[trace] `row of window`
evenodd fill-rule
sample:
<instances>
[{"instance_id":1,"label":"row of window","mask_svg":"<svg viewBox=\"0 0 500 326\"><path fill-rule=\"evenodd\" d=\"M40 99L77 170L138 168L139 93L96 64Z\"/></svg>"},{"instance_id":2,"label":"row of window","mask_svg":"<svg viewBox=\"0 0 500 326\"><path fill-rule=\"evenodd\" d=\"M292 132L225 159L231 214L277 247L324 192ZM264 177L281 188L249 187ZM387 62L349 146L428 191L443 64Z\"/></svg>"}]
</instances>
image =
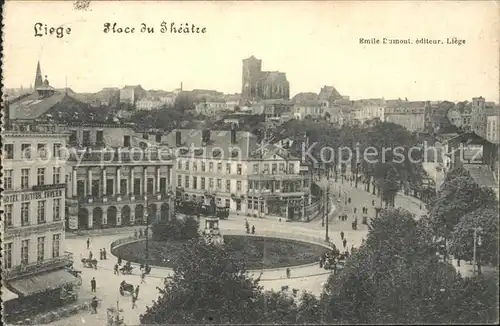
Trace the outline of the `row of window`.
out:
<instances>
[{"instance_id":1,"label":"row of window","mask_svg":"<svg viewBox=\"0 0 500 326\"><path fill-rule=\"evenodd\" d=\"M202 190L211 189L222 190L222 185L223 179L219 179L200 177L192 176L192 188L190 182L191 176L178 175L177 184L179 186L187 189ZM225 180L225 192L231 192L231 180ZM242 181L236 181L236 191L241 191L242 185ZM208 179L208 188L206 188L206 179ZM200 179L200 183L198 187L198 177ZM214 187L214 180L216 183L216 187Z\"/></svg>"},{"instance_id":2,"label":"row of window","mask_svg":"<svg viewBox=\"0 0 500 326\"><path fill-rule=\"evenodd\" d=\"M193 171L197 172L198 170L198 163L194 160L191 165ZM207 172L206 167L206 162L202 161L201 163L200 172ZM227 163L225 168L226 174L230 174L232 173L231 168L231 164ZM242 173L242 166L241 164L237 164L236 174L241 175ZM208 172L214 172L214 163L209 161ZM184 165L184 170L189 171L190 169L190 162L185 160ZM217 163L217 171L218 173L222 173L222 169L223 167L222 163ZM179 160L177 164L177 169L179 170L183 170L183 162Z\"/></svg>"},{"instance_id":3,"label":"row of window","mask_svg":"<svg viewBox=\"0 0 500 326\"><path fill-rule=\"evenodd\" d=\"M262 173L267 174L271 171L273 175L274 174L279 172L284 173L286 172L286 167L285 163L274 163L270 164L268 163L264 163ZM198 172L198 163L194 160L190 165L190 161L178 161L177 166L177 170L183 170L190 171L190 166L194 172ZM252 170L254 174L259 174L260 168L259 170L260 164L253 164L253 170ZM293 163L288 163L288 173L292 174L295 172ZM226 162L225 170L226 174L231 174L231 164ZM223 169L223 163L217 163L217 173L222 173ZM207 172L206 167L206 162L201 162L200 172ZM214 162L209 162L208 167L208 172L214 172ZM236 174L241 175L242 173L242 164L237 164Z\"/></svg>"},{"instance_id":4,"label":"row of window","mask_svg":"<svg viewBox=\"0 0 500 326\"><path fill-rule=\"evenodd\" d=\"M184 194L184 198L186 201L190 201L191 200L194 202L198 202L198 198L197 195L191 195L191 198L189 194ZM216 202L216 204L219 208L222 204L222 199L220 198L216 198L215 200ZM237 211L241 211L241 201L236 201L236 209ZM225 199L225 207L229 208L230 206L230 199ZM204 202L205 198L204 196L200 196L199 199L200 202Z\"/></svg>"},{"instance_id":5,"label":"row of window","mask_svg":"<svg viewBox=\"0 0 500 326\"><path fill-rule=\"evenodd\" d=\"M13 258L13 242L4 244L4 268L8 269L12 268ZM30 242L29 238L21 241L21 265L27 265L29 262ZM45 247L46 239L45 235L37 238L37 262L40 262L46 259ZM52 237L52 258L60 257L60 252L61 234L54 234Z\"/></svg>"},{"instance_id":6,"label":"row of window","mask_svg":"<svg viewBox=\"0 0 500 326\"><path fill-rule=\"evenodd\" d=\"M32 159L32 152L36 149L29 143L22 143L21 146L21 158L26 159ZM47 159L48 155L47 144L43 143L37 143L37 151L39 154L39 158L43 159ZM4 159L14 159L14 144L4 144ZM53 157L60 157L60 150L63 144L57 143L53 144L53 149L52 153Z\"/></svg>"},{"instance_id":7,"label":"row of window","mask_svg":"<svg viewBox=\"0 0 500 326\"><path fill-rule=\"evenodd\" d=\"M21 226L29 226L31 223L30 214L31 202L21 202ZM38 200L37 203L37 220L38 224L42 224L46 222L46 200ZM13 226L13 204L6 204L4 207L4 223L6 228ZM62 216L61 211L61 199L52 199L52 208L53 221L60 221Z\"/></svg>"},{"instance_id":8,"label":"row of window","mask_svg":"<svg viewBox=\"0 0 500 326\"><path fill-rule=\"evenodd\" d=\"M21 189L26 189L30 188L30 168L24 168L20 170L20 181ZM4 189L7 190L13 189L13 184L14 174L12 169L7 169L9 170L4 170ZM37 185L41 186L46 184L47 178L46 168L37 168ZM58 184L62 183L61 174L61 167L52 167L52 184Z\"/></svg>"}]
</instances>

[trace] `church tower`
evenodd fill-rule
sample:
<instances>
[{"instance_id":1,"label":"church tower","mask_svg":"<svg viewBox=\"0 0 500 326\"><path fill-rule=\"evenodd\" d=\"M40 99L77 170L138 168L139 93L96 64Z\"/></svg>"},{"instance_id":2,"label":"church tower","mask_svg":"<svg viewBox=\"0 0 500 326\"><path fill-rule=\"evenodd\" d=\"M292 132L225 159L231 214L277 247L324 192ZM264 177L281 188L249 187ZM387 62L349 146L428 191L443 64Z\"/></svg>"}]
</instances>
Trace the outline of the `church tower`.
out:
<instances>
[{"instance_id":1,"label":"church tower","mask_svg":"<svg viewBox=\"0 0 500 326\"><path fill-rule=\"evenodd\" d=\"M36 89L43 86L43 82L40 65L40 64L39 60L37 64L37 68L36 72L34 88Z\"/></svg>"}]
</instances>

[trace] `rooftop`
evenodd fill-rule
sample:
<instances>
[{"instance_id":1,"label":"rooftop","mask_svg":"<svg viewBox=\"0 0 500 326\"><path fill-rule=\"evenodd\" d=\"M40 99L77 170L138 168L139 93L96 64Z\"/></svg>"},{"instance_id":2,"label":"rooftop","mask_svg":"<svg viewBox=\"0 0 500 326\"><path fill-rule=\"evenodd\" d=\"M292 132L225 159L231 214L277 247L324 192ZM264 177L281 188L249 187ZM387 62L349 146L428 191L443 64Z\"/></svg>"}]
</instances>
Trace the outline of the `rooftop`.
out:
<instances>
[{"instance_id":1,"label":"rooftop","mask_svg":"<svg viewBox=\"0 0 500 326\"><path fill-rule=\"evenodd\" d=\"M10 119L28 120L32 119L36 119L47 112L55 105L62 101L66 96L64 93L56 92L52 95L47 97L40 97L40 95L36 93L30 94L30 95L14 101L10 105Z\"/></svg>"}]
</instances>

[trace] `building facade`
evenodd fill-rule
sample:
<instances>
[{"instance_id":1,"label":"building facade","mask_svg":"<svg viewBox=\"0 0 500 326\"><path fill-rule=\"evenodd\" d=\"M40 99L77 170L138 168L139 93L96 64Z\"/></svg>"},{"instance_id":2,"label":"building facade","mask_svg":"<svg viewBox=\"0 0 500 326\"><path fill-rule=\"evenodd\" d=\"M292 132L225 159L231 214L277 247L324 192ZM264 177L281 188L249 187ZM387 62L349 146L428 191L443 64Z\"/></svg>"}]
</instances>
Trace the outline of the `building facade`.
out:
<instances>
[{"instance_id":1,"label":"building facade","mask_svg":"<svg viewBox=\"0 0 500 326\"><path fill-rule=\"evenodd\" d=\"M3 281L2 298L4 302L4 316L14 310L23 309L35 303L54 308L73 287L77 280L64 269L74 263L71 254L65 252L65 200L66 194L65 165L61 150L65 148L68 135L63 133L20 132L10 129L3 133L3 191L2 208L4 215L2 228L3 240L3 258L2 275Z\"/></svg>"},{"instance_id":2,"label":"building facade","mask_svg":"<svg viewBox=\"0 0 500 326\"><path fill-rule=\"evenodd\" d=\"M251 57L243 60L242 83L242 97L246 100L278 99L289 99L290 95L290 86L285 73L277 71L262 71L262 61L252 56Z\"/></svg>"},{"instance_id":3,"label":"building facade","mask_svg":"<svg viewBox=\"0 0 500 326\"><path fill-rule=\"evenodd\" d=\"M384 121L394 123L400 125L413 132L419 131L423 131L425 128L425 102L394 101L387 104L386 108L384 110Z\"/></svg>"},{"instance_id":4,"label":"building facade","mask_svg":"<svg viewBox=\"0 0 500 326\"><path fill-rule=\"evenodd\" d=\"M124 88L120 89L120 103L122 103L135 104L137 101L146 96L146 91L139 85L135 85L137 86L125 86Z\"/></svg>"},{"instance_id":5,"label":"building facade","mask_svg":"<svg viewBox=\"0 0 500 326\"><path fill-rule=\"evenodd\" d=\"M129 128L98 126L68 126L72 147L68 147L69 155L67 163L68 171L67 175L68 189L67 193L68 209L67 227L72 230L110 227L143 224L161 219L168 219L173 213L174 206L171 202L172 198L172 185L173 152L166 146L161 143L165 140L160 136L137 132ZM146 205L148 210L146 215Z\"/></svg>"},{"instance_id":6,"label":"building facade","mask_svg":"<svg viewBox=\"0 0 500 326\"><path fill-rule=\"evenodd\" d=\"M487 135L486 139L492 143L497 144L499 144L500 138L500 130L499 132L500 124L500 115L496 114L498 115L492 115L487 117Z\"/></svg>"},{"instance_id":7,"label":"building facade","mask_svg":"<svg viewBox=\"0 0 500 326\"><path fill-rule=\"evenodd\" d=\"M304 216L305 207L311 204L313 199L311 194L309 176L301 173L300 159L293 157L286 151L270 145L261 151L257 137L247 132L228 131L176 130L169 134L169 143L174 142L179 150L175 166L177 197L182 200L200 203L208 203L213 197L218 207L226 207L234 214L245 216L260 216L271 215L280 216L285 218L293 216L297 218Z\"/></svg>"},{"instance_id":8,"label":"building facade","mask_svg":"<svg viewBox=\"0 0 500 326\"><path fill-rule=\"evenodd\" d=\"M138 100L136 103L136 109L139 110L147 111L156 110L160 109L164 103L158 99L150 98L145 98Z\"/></svg>"}]
</instances>

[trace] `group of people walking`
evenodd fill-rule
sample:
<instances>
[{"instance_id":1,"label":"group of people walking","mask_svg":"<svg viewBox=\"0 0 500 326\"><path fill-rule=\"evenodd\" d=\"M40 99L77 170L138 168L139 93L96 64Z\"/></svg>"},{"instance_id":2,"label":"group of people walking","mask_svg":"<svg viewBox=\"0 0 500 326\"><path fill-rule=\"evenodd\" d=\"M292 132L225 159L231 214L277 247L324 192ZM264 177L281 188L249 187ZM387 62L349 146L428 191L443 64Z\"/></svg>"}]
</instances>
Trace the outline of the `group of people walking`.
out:
<instances>
[{"instance_id":1,"label":"group of people walking","mask_svg":"<svg viewBox=\"0 0 500 326\"><path fill-rule=\"evenodd\" d=\"M245 220L245 226L247 235L248 234L250 234L250 223L249 225L248 220ZM256 226L252 225L251 230L251 234L255 234L255 227Z\"/></svg>"}]
</instances>

